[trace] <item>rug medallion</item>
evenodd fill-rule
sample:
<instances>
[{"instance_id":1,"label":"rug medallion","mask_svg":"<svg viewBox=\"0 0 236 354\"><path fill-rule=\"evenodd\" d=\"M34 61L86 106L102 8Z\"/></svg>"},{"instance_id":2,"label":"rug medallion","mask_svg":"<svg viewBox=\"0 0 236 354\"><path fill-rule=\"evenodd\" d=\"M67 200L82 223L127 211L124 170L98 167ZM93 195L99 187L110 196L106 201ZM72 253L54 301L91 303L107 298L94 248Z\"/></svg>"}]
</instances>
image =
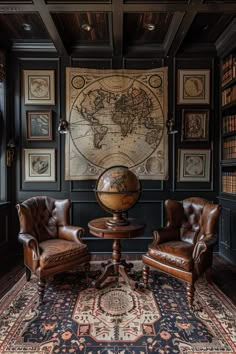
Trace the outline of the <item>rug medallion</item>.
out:
<instances>
[{"instance_id":1,"label":"rug medallion","mask_svg":"<svg viewBox=\"0 0 236 354\"><path fill-rule=\"evenodd\" d=\"M80 293L72 318L78 323L78 335L89 335L97 341L134 341L147 333L155 335L155 328L154 324L161 316L152 292L148 290L144 292L138 291L132 291L125 283L120 286L109 286L103 289L86 289Z\"/></svg>"}]
</instances>

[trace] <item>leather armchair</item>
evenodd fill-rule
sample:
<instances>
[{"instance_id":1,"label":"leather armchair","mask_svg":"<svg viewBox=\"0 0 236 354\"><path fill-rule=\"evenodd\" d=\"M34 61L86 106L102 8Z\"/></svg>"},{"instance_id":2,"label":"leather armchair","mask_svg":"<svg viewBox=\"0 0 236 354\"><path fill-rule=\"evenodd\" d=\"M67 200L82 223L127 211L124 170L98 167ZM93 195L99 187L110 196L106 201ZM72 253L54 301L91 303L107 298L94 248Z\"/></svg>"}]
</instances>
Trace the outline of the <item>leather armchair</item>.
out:
<instances>
[{"instance_id":1,"label":"leather armchair","mask_svg":"<svg viewBox=\"0 0 236 354\"><path fill-rule=\"evenodd\" d=\"M193 197L182 200L184 201L169 200L165 200L166 223L165 227L153 231L153 242L149 247L147 253L142 257L144 265L143 268L143 281L145 286L148 286L149 270L149 266L171 275L182 280L187 283L187 296L188 302L191 308L193 307L194 293L194 283L200 275L211 267L213 254L213 247L216 242L216 230L221 208L218 204L213 204L202 198Z\"/></svg>"},{"instance_id":2,"label":"leather armchair","mask_svg":"<svg viewBox=\"0 0 236 354\"><path fill-rule=\"evenodd\" d=\"M45 289L46 281L48 277L57 273L72 269L75 265L84 264L86 273L89 271L90 256L86 245L81 241L81 237L84 233L84 228L69 225L69 215L70 203L69 199L59 200L44 196L38 196L29 199L20 204L16 204L20 225L20 229L18 239L23 245L24 253L24 261L26 272L26 278L28 282L31 277L31 273L35 274L38 278L38 290L40 303L42 303Z\"/></svg>"}]
</instances>

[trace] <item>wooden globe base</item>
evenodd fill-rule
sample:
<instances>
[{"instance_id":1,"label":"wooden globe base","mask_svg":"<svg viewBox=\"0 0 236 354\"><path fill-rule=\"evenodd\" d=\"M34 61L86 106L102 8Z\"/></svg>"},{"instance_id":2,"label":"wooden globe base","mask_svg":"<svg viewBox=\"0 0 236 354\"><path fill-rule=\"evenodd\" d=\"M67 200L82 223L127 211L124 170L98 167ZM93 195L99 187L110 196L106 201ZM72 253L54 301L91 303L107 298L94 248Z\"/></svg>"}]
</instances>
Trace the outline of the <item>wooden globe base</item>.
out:
<instances>
[{"instance_id":1,"label":"wooden globe base","mask_svg":"<svg viewBox=\"0 0 236 354\"><path fill-rule=\"evenodd\" d=\"M118 226L124 226L129 225L129 221L128 221L127 217L124 216L124 213L113 213L113 217L110 219L106 221L106 224L111 227Z\"/></svg>"}]
</instances>

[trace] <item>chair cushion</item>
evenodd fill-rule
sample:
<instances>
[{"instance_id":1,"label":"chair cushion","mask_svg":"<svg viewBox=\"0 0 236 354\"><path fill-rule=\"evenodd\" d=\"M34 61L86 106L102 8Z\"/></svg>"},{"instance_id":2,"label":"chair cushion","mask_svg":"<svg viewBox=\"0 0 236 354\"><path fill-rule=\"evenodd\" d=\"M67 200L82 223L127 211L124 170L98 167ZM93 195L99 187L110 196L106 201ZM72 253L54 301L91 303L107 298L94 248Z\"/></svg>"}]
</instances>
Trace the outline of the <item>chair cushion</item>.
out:
<instances>
[{"instance_id":1,"label":"chair cushion","mask_svg":"<svg viewBox=\"0 0 236 354\"><path fill-rule=\"evenodd\" d=\"M187 271L191 271L193 268L193 263L192 256L194 245L185 242L179 241L171 241L169 242L163 243L159 245L153 246L151 245L148 250L148 255L158 261L165 264L176 267L183 270Z\"/></svg>"},{"instance_id":2,"label":"chair cushion","mask_svg":"<svg viewBox=\"0 0 236 354\"><path fill-rule=\"evenodd\" d=\"M52 239L44 241L39 244L40 250L40 265L41 269L49 268L65 264L79 258L82 254L87 254L87 246L84 244L77 244L77 243L61 239Z\"/></svg>"}]
</instances>

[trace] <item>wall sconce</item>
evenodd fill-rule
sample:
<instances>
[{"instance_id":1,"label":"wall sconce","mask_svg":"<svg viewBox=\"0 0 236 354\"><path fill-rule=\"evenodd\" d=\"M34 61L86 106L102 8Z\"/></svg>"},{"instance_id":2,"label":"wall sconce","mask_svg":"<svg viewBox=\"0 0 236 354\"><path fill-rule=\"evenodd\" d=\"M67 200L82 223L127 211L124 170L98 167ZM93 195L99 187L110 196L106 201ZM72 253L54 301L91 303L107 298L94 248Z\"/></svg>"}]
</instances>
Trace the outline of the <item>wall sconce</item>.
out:
<instances>
[{"instance_id":1,"label":"wall sconce","mask_svg":"<svg viewBox=\"0 0 236 354\"><path fill-rule=\"evenodd\" d=\"M61 134L66 134L68 132L69 124L66 120L62 119L59 121L58 132Z\"/></svg>"},{"instance_id":2,"label":"wall sconce","mask_svg":"<svg viewBox=\"0 0 236 354\"><path fill-rule=\"evenodd\" d=\"M174 121L173 117L171 118L166 121L167 133L168 134L170 135L178 133L178 130L174 129L175 122Z\"/></svg>"},{"instance_id":3,"label":"wall sconce","mask_svg":"<svg viewBox=\"0 0 236 354\"><path fill-rule=\"evenodd\" d=\"M12 167L12 164L15 158L16 151L16 147L15 143L13 139L10 139L7 145L6 154L6 161L7 167Z\"/></svg>"}]
</instances>

